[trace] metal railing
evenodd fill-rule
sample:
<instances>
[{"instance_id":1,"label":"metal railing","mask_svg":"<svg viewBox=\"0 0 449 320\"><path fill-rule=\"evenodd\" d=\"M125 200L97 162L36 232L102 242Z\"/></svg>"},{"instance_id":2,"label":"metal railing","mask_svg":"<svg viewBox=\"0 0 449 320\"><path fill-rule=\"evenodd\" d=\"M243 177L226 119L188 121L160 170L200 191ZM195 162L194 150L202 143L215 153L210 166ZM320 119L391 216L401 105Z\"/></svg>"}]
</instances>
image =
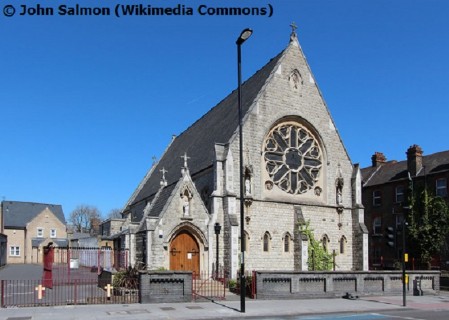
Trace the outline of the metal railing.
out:
<instances>
[{"instance_id":1,"label":"metal railing","mask_svg":"<svg viewBox=\"0 0 449 320\"><path fill-rule=\"evenodd\" d=\"M97 280L87 279L72 279L60 285L53 285L52 289L43 287L41 280L0 280L0 302L2 308L15 307L26 307L47 306L68 305L91 304L126 303L138 303L138 292L122 292L115 290L110 285L103 288L99 288Z\"/></svg>"}]
</instances>

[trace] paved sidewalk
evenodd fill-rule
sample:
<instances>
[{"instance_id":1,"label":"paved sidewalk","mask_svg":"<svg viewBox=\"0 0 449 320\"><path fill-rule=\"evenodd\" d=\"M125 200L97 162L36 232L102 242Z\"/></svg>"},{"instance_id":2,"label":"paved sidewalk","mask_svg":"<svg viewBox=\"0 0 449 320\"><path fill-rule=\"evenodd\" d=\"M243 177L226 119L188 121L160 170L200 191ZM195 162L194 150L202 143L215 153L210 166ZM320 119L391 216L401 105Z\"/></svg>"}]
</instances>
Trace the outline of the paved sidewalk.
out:
<instances>
[{"instance_id":1,"label":"paved sidewalk","mask_svg":"<svg viewBox=\"0 0 449 320\"><path fill-rule=\"evenodd\" d=\"M304 315L349 312L370 312L403 309L402 302L402 296L377 296L373 297L362 297L356 300L349 300L340 298L326 299L276 300L246 300L246 313L239 313L240 301L228 301L206 302L150 304L66 306L7 309L0 309L0 320L19 318L23 320L74 319L86 320L93 319L123 320L130 319L177 319L181 320L194 319L229 319L271 317ZM431 309L435 310L442 309L449 310L449 295L445 291L439 295L433 296L407 296L407 309Z\"/></svg>"}]
</instances>

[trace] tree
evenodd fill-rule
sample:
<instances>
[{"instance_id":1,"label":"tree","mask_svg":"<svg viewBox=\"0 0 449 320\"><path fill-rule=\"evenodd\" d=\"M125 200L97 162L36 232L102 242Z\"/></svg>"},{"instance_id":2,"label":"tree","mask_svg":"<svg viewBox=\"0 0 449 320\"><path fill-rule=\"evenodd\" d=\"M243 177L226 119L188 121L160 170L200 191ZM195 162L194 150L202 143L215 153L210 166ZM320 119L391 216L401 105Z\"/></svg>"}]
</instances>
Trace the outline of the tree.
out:
<instances>
[{"instance_id":1,"label":"tree","mask_svg":"<svg viewBox=\"0 0 449 320\"><path fill-rule=\"evenodd\" d=\"M69 221L74 228L74 232L87 232L91 233L100 220L101 215L99 211L96 207L88 205L79 205L74 209L70 215Z\"/></svg>"},{"instance_id":2,"label":"tree","mask_svg":"<svg viewBox=\"0 0 449 320\"><path fill-rule=\"evenodd\" d=\"M425 266L430 270L432 257L439 254L445 243L446 238L449 231L449 209L447 203L440 197L430 195L426 188L417 194L412 194L409 200L409 205L406 218L408 223L407 232L407 247L412 254Z\"/></svg>"},{"instance_id":3,"label":"tree","mask_svg":"<svg viewBox=\"0 0 449 320\"><path fill-rule=\"evenodd\" d=\"M307 221L305 224L299 225L300 231L302 234L306 235L309 241L308 250L308 264L309 270L316 271L327 271L332 270L333 264L333 255L325 250L321 242L316 240L313 233L313 229L310 228L310 221Z\"/></svg>"},{"instance_id":4,"label":"tree","mask_svg":"<svg viewBox=\"0 0 449 320\"><path fill-rule=\"evenodd\" d=\"M110 219L121 219L122 217L121 210L119 209L113 209L109 212L108 217Z\"/></svg>"}]
</instances>

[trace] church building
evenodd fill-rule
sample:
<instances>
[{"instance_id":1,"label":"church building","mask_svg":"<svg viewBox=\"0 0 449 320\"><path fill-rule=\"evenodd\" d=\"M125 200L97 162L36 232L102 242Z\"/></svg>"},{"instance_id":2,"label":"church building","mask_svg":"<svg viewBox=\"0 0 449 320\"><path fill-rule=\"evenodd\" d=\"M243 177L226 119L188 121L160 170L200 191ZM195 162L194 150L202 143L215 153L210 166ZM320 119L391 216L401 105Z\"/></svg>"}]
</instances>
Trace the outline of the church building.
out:
<instances>
[{"instance_id":1,"label":"church building","mask_svg":"<svg viewBox=\"0 0 449 320\"><path fill-rule=\"evenodd\" d=\"M364 213L361 196L361 179L359 167L352 163L300 46L294 30L286 48L242 84L242 117L243 145L245 265L247 270L271 270L308 271L307 239L299 231L300 226L309 223L315 237L329 253L335 254L335 270L368 270L368 234L364 222ZM234 279L240 267L240 176L238 91L235 90L178 136L174 137L159 160L155 163L131 196L123 210L123 214L130 226L127 239L133 265L140 265L149 270L182 270L212 272L216 270L217 236L218 240L218 267ZM214 228L217 223L222 227L218 236Z\"/></svg>"}]
</instances>

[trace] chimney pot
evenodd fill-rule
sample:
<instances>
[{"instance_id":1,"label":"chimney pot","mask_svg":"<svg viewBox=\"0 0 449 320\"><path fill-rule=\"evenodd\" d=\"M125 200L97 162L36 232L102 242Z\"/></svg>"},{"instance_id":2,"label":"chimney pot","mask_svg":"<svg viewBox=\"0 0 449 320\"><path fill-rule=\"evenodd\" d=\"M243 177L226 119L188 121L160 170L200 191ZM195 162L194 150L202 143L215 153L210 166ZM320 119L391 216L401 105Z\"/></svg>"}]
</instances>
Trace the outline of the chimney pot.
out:
<instances>
[{"instance_id":1,"label":"chimney pot","mask_svg":"<svg viewBox=\"0 0 449 320\"><path fill-rule=\"evenodd\" d=\"M422 160L422 156L423 152L422 148L418 145L414 144L408 148L406 153L407 157L407 169L410 173L412 176L416 176L422 168L423 167Z\"/></svg>"},{"instance_id":2,"label":"chimney pot","mask_svg":"<svg viewBox=\"0 0 449 320\"><path fill-rule=\"evenodd\" d=\"M375 152L373 156L371 158L373 167L377 167L386 162L386 158L382 152Z\"/></svg>"}]
</instances>

